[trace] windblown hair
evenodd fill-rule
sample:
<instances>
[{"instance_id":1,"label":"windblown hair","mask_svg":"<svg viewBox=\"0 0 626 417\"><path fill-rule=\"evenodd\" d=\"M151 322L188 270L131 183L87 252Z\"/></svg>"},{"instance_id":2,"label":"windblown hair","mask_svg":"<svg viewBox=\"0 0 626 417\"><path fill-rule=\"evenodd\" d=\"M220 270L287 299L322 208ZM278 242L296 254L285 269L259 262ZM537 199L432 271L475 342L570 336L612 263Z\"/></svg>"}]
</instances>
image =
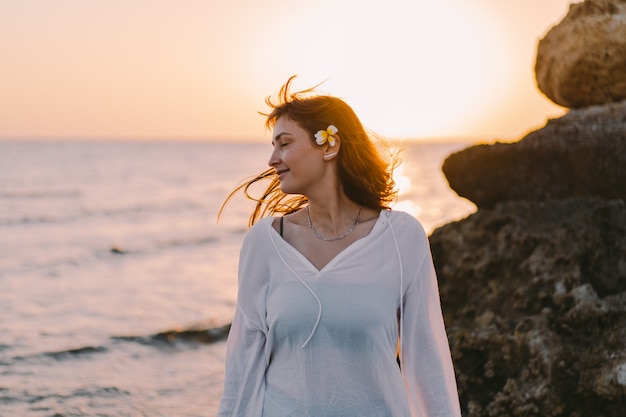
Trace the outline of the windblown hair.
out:
<instances>
[{"instance_id":1,"label":"windblown hair","mask_svg":"<svg viewBox=\"0 0 626 417\"><path fill-rule=\"evenodd\" d=\"M267 97L265 102L271 109L271 113L260 113L267 117L266 126L268 130L275 126L279 118L285 116L295 122L310 134L311 141L315 144L314 133L332 124L338 128L338 135L341 142L341 147L337 157L338 173L343 190L350 199L359 204L374 209L388 209L397 196L392 172L399 162L397 155L391 152L387 161L382 156L351 107L339 98L315 93L315 87L294 93L290 92L290 86L295 76L293 76L282 86L276 98ZM235 193L242 191L246 197L256 202L256 206L249 219L249 226L267 215L291 213L306 205L308 201L304 195L287 195L280 190L280 183L274 169L270 168L239 186L229 195L220 211L220 215L226 204ZM269 184L260 197L253 197L250 193L250 187L263 180L269 180Z\"/></svg>"}]
</instances>

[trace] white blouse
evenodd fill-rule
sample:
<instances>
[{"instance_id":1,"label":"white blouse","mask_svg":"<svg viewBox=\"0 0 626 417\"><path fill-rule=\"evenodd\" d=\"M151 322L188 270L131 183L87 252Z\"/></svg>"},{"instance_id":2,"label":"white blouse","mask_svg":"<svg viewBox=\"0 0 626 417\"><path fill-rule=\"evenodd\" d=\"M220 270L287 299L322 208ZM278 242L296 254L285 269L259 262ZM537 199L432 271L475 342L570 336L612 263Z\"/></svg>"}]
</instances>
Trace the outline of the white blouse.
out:
<instances>
[{"instance_id":1,"label":"white blouse","mask_svg":"<svg viewBox=\"0 0 626 417\"><path fill-rule=\"evenodd\" d=\"M240 256L238 302L227 344L225 383L218 416L259 417L374 417L461 416L453 367L441 311L437 282L426 234L417 220L406 213L383 210L368 235L351 244L320 270L276 232L269 216L253 226L245 237ZM396 362L399 333L401 366Z\"/></svg>"}]
</instances>

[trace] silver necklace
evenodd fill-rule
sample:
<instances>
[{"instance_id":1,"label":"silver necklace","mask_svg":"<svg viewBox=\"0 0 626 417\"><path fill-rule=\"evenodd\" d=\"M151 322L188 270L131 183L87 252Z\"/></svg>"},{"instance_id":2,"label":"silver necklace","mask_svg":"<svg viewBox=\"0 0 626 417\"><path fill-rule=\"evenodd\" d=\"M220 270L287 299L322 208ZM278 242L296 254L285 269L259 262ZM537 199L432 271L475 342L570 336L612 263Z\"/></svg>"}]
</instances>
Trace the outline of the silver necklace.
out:
<instances>
[{"instance_id":1,"label":"silver necklace","mask_svg":"<svg viewBox=\"0 0 626 417\"><path fill-rule=\"evenodd\" d=\"M322 236L317 232L312 223L309 211L309 206L307 205L305 209L308 223L309 227L316 237L324 241L335 241L340 240L348 236L360 222L361 218L360 217L362 206L361 204L359 208L356 219L353 225L344 233L337 237L327 238Z\"/></svg>"}]
</instances>

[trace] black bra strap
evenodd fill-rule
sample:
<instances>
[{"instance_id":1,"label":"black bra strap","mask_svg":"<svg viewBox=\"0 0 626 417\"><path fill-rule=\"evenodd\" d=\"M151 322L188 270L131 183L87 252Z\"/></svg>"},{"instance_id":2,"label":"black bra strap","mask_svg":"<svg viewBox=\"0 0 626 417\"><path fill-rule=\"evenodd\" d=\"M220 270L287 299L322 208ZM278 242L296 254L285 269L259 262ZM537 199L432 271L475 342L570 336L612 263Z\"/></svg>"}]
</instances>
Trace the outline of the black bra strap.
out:
<instances>
[{"instance_id":1,"label":"black bra strap","mask_svg":"<svg viewBox=\"0 0 626 417\"><path fill-rule=\"evenodd\" d=\"M280 228L279 232L281 237L283 237L283 229L284 217L281 216L280 219Z\"/></svg>"}]
</instances>

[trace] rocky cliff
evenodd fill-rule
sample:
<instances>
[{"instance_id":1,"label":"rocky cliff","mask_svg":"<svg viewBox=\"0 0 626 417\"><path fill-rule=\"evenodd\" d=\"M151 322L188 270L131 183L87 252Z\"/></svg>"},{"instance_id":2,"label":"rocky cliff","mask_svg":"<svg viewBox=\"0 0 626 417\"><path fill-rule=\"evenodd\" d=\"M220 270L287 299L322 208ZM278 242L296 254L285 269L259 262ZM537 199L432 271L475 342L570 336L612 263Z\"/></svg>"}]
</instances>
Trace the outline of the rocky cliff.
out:
<instances>
[{"instance_id":1,"label":"rocky cliff","mask_svg":"<svg viewBox=\"0 0 626 417\"><path fill-rule=\"evenodd\" d=\"M594 29L600 21L612 28L626 23L626 0L588 0L571 6L567 17L539 42L536 72L539 87L547 97L572 109L564 117L548 121L546 126L511 144L476 145L449 156L442 167L452 189L477 204L479 211L465 219L439 228L429 237L439 279L442 303L455 365L464 417L517 416L619 417L626 415L626 103L623 88L626 84L626 72L617 61L626 63L626 56L619 45L626 45L626 31ZM590 54L585 45L592 44L595 55L613 57L597 64L582 63ZM560 49L557 44L566 38L568 43ZM592 23L583 31L585 18Z\"/></svg>"},{"instance_id":2,"label":"rocky cliff","mask_svg":"<svg viewBox=\"0 0 626 417\"><path fill-rule=\"evenodd\" d=\"M626 205L623 200L588 198L535 202L504 202L491 209L480 209L466 220L444 226L431 234L431 246L440 281L440 291L456 370L464 416L624 416L626 404Z\"/></svg>"}]
</instances>

